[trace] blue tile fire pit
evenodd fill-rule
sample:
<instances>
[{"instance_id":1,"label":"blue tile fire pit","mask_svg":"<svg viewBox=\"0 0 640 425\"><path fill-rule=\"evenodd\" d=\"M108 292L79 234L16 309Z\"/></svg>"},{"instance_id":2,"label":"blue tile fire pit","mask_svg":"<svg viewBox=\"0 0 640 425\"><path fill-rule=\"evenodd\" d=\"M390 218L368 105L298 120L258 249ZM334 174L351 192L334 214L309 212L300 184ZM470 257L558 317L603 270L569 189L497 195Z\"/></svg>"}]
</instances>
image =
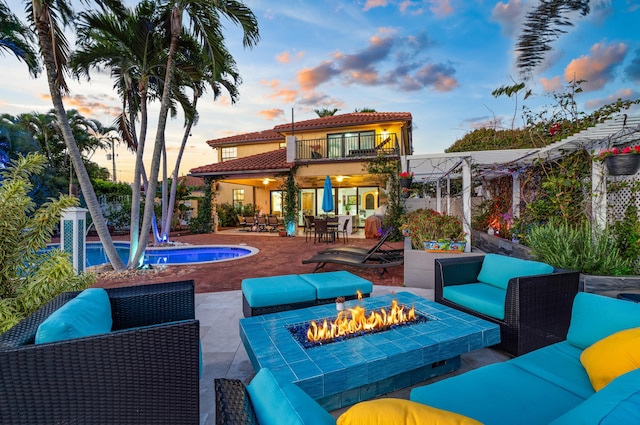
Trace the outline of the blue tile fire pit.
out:
<instances>
[{"instance_id":1,"label":"blue tile fire pit","mask_svg":"<svg viewBox=\"0 0 640 425\"><path fill-rule=\"evenodd\" d=\"M334 305L325 305L240 319L240 335L255 371L267 366L277 379L283 382L294 382L328 410L338 409L386 393L410 386L436 376L456 370L460 367L460 355L477 349L496 344L500 341L499 326L406 292L346 302L347 308L360 304L369 310L390 306L393 298L401 304L415 307L418 313L427 317L425 321L310 348L306 348L294 338L289 330L291 326L313 320L319 321L336 316Z\"/></svg>"}]
</instances>

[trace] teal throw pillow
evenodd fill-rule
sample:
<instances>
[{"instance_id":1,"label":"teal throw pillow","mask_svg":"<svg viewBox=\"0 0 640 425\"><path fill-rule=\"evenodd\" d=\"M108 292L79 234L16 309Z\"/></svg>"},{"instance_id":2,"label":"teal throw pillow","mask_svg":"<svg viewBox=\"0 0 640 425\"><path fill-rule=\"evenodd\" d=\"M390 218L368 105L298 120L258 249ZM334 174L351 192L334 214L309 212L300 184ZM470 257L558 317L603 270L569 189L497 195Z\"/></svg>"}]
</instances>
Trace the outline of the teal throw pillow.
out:
<instances>
[{"instance_id":1,"label":"teal throw pillow","mask_svg":"<svg viewBox=\"0 0 640 425\"><path fill-rule=\"evenodd\" d=\"M44 343L83 337L111 332L112 323L111 306L107 292L102 288L90 288L79 293L75 298L68 302L53 313L38 327L35 338L35 344Z\"/></svg>"}]
</instances>

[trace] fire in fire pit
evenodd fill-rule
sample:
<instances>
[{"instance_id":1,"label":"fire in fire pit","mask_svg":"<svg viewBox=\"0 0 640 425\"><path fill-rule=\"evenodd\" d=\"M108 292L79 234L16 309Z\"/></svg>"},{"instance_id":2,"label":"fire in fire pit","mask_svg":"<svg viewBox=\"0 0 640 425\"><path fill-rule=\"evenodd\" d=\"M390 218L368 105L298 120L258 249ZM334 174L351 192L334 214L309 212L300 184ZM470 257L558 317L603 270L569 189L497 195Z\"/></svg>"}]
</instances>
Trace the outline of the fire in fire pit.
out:
<instances>
[{"instance_id":1,"label":"fire in fire pit","mask_svg":"<svg viewBox=\"0 0 640 425\"><path fill-rule=\"evenodd\" d=\"M409 308L398 304L397 300L392 300L391 307L374 310L368 313L361 305L341 311L335 319L326 318L319 323L315 321L290 326L289 330L293 335L305 348L309 348L358 336L387 330L397 326L427 322L427 317L417 312L414 307Z\"/></svg>"}]
</instances>

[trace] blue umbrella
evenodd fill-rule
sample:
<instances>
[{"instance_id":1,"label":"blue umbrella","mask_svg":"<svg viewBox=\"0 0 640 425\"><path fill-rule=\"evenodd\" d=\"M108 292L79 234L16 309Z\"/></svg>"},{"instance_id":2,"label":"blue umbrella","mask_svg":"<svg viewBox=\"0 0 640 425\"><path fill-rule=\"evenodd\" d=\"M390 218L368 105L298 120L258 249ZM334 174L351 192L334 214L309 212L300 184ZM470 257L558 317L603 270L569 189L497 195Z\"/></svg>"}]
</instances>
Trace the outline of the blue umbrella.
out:
<instances>
[{"instance_id":1,"label":"blue umbrella","mask_svg":"<svg viewBox=\"0 0 640 425\"><path fill-rule=\"evenodd\" d=\"M327 176L324 183L324 191L322 205L322 210L326 213L334 210L333 190L331 180L329 176Z\"/></svg>"}]
</instances>

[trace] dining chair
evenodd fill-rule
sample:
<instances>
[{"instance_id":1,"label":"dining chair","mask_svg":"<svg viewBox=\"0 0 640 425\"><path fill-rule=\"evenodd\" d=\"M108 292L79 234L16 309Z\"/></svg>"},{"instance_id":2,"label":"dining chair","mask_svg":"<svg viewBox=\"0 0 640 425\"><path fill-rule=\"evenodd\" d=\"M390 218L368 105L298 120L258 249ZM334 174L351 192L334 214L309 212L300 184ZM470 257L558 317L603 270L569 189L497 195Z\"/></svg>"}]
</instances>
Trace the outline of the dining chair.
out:
<instances>
[{"instance_id":1,"label":"dining chair","mask_svg":"<svg viewBox=\"0 0 640 425\"><path fill-rule=\"evenodd\" d=\"M321 242L326 241L324 242L329 242L329 236L328 229L327 220L317 220L316 218L314 225L314 244L316 241Z\"/></svg>"},{"instance_id":2,"label":"dining chair","mask_svg":"<svg viewBox=\"0 0 640 425\"><path fill-rule=\"evenodd\" d=\"M311 222L308 216L305 216L304 219L305 229L304 227L305 237L305 242L307 242L310 237L315 239L314 232Z\"/></svg>"},{"instance_id":3,"label":"dining chair","mask_svg":"<svg viewBox=\"0 0 640 425\"><path fill-rule=\"evenodd\" d=\"M348 225L350 218L346 218L341 230L340 228L340 230L337 235L339 235L339 233L342 233L343 237L343 243L346 243L348 239ZM339 242L339 236L337 239L338 239Z\"/></svg>"}]
</instances>

